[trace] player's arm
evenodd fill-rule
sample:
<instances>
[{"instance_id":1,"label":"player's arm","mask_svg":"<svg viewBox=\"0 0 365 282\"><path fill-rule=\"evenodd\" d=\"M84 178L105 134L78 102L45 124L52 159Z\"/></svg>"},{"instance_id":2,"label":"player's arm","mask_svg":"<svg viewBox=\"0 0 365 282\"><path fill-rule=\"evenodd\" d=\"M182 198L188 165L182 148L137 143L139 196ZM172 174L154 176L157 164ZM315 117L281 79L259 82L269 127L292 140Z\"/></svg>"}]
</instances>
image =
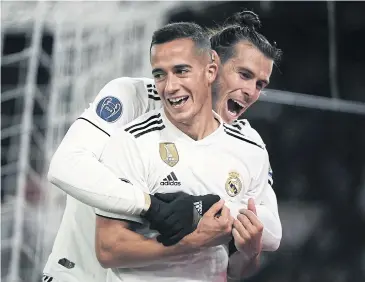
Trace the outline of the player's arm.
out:
<instances>
[{"instance_id":1,"label":"player's arm","mask_svg":"<svg viewBox=\"0 0 365 282\"><path fill-rule=\"evenodd\" d=\"M240 214L248 213L252 217L257 217L263 226L264 227L262 237L262 251L276 251L279 247L282 236L282 227L278 211L277 199L274 191L272 187L273 182L271 169L267 152L265 149L265 163L259 176L256 180L243 200L244 205L248 207L248 202L250 198L254 199L255 213L252 209L240 210Z\"/></svg>"},{"instance_id":2,"label":"player's arm","mask_svg":"<svg viewBox=\"0 0 365 282\"><path fill-rule=\"evenodd\" d=\"M255 186L250 188L248 193L241 199L242 207L233 206L228 203L227 202L227 206L231 209L233 214L237 214L239 216L245 212L244 208L248 207L248 203L250 198L254 199L256 215L260 223L264 226L262 240L262 251L273 251L277 250L280 244L281 239L282 235L282 228L280 218L278 212L278 208L276 196L271 185L272 185L272 180L271 173L269 173L269 180L263 187L265 180L262 180L262 187Z\"/></svg>"},{"instance_id":3,"label":"player's arm","mask_svg":"<svg viewBox=\"0 0 365 282\"><path fill-rule=\"evenodd\" d=\"M261 186L263 189L258 188L259 194L255 199L256 201L256 207L257 215L264 226L263 237L263 243L262 247L263 251L276 251L279 247L282 236L282 227L279 215L276 195L272 187L273 183L273 175L269 159L269 155L267 151L265 151L267 154L267 159L265 170L268 164L269 167L268 172L267 176L264 170L261 175ZM257 142L262 144L265 148L264 142L261 137L259 133L253 128L251 126L247 120L244 120L243 123L245 126L246 133ZM266 175L268 180L266 182Z\"/></svg>"},{"instance_id":4,"label":"player's arm","mask_svg":"<svg viewBox=\"0 0 365 282\"><path fill-rule=\"evenodd\" d=\"M132 226L136 223L130 223L126 221L97 216L96 221L96 230L95 245L97 257L100 263L104 268L141 267L148 265L154 262L166 260L176 255L182 255L191 252L194 250L190 245L184 244L184 241L181 241L177 244L172 246L166 247L156 241L157 240L147 238L133 231Z\"/></svg>"},{"instance_id":5,"label":"player's arm","mask_svg":"<svg viewBox=\"0 0 365 282\"><path fill-rule=\"evenodd\" d=\"M268 238L266 238L269 247L268 250L276 250L280 244L281 234L281 224L279 219L273 216L272 208L277 209L277 205L273 207L265 205L265 199L272 205L272 194L266 193L268 180L268 174L270 167L266 149L263 156L264 158L258 176L253 180L252 184L243 200L247 203L247 209L242 209L234 223L234 227L232 232L234 239L234 248L233 253L230 257L229 261L228 274L229 277L240 278L247 276L257 269L259 262L259 255L262 249L265 240L263 232L268 229ZM280 238L274 238L270 235L275 233L276 229L280 229ZM255 201L261 204L255 205ZM274 200L276 204L276 196ZM272 193L274 194L270 185ZM260 208L260 214L258 210Z\"/></svg>"},{"instance_id":6,"label":"player's arm","mask_svg":"<svg viewBox=\"0 0 365 282\"><path fill-rule=\"evenodd\" d=\"M119 268L142 267L161 262L165 262L174 257L182 255L195 253L209 247L227 243L231 238L231 231L233 219L227 212L219 218L215 217L217 212L223 209L229 210L224 205L224 201L220 201L214 204L202 218L197 229L192 233L183 238L180 242L172 246L165 246L157 242L155 238L148 238L133 231L134 223L98 216L96 220L96 240L95 244L97 257L101 265L106 268Z\"/></svg>"},{"instance_id":7,"label":"player's arm","mask_svg":"<svg viewBox=\"0 0 365 282\"><path fill-rule=\"evenodd\" d=\"M242 201L242 209L247 207L249 198L253 198L255 201L256 209L258 218L264 226L262 251L275 251L279 247L282 235L282 228L278 211L277 199L272 187L273 183L272 173L267 150L265 149L265 145L261 137L257 131L253 129L247 120L242 120L234 122L239 126L242 133L256 143L261 145L264 150L264 161L260 163L265 165L264 170L260 173L258 178L256 178L256 182L249 189ZM231 206L232 213L235 214L237 211Z\"/></svg>"},{"instance_id":8,"label":"player's arm","mask_svg":"<svg viewBox=\"0 0 365 282\"><path fill-rule=\"evenodd\" d=\"M141 189L130 189L126 183L119 180L112 172L99 162L99 158L110 135L116 129L127 123L142 114L145 101L137 96L135 87L128 78L120 78L110 82L100 91L95 100L79 119L73 123L51 160L48 176L49 181L76 199L90 206L119 213L127 213L139 215L145 205L145 196Z\"/></svg>"},{"instance_id":9,"label":"player's arm","mask_svg":"<svg viewBox=\"0 0 365 282\"><path fill-rule=\"evenodd\" d=\"M113 213L96 209L96 230L95 243L97 256L101 264L105 267L138 267L147 265L176 256L197 251L203 246L202 233L196 232L188 236L189 239L180 241L177 245L166 247L159 243L154 239L147 238L133 231L133 227L144 222L139 216L130 216ZM117 175L129 184L134 189L144 189L144 192L148 193L148 179L145 162L148 161L148 154L141 153L142 147L138 146L133 138L126 133L121 132L112 137L106 147L101 160ZM215 206L211 212L205 215L208 219L215 220L213 215L222 208L223 203L221 202ZM229 230L225 230L225 235L229 234ZM144 154L144 158L140 157Z\"/></svg>"},{"instance_id":10,"label":"player's arm","mask_svg":"<svg viewBox=\"0 0 365 282\"><path fill-rule=\"evenodd\" d=\"M272 187L272 182L266 183L266 188L260 200L256 202L255 209L256 207L257 216L262 223L264 227L263 231L262 248L263 251L275 251L279 248L282 236L282 227L279 215L278 209L277 198L275 193Z\"/></svg>"}]
</instances>

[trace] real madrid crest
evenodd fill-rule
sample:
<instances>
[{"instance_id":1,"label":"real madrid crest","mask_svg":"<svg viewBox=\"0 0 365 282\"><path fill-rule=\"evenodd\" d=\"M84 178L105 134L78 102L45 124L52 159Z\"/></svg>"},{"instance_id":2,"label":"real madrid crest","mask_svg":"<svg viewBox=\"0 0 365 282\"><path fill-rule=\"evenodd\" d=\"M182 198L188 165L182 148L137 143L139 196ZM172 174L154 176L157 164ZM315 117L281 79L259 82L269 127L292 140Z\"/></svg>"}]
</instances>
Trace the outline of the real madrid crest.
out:
<instances>
[{"instance_id":1,"label":"real madrid crest","mask_svg":"<svg viewBox=\"0 0 365 282\"><path fill-rule=\"evenodd\" d=\"M242 189L242 182L241 182L239 173L235 172L230 172L227 180L225 184L225 188L227 193L229 196L233 197L239 194Z\"/></svg>"},{"instance_id":2,"label":"real madrid crest","mask_svg":"<svg viewBox=\"0 0 365 282\"><path fill-rule=\"evenodd\" d=\"M159 151L161 159L168 165L171 167L175 166L179 161L179 155L176 147L174 143L169 142L159 143Z\"/></svg>"}]
</instances>

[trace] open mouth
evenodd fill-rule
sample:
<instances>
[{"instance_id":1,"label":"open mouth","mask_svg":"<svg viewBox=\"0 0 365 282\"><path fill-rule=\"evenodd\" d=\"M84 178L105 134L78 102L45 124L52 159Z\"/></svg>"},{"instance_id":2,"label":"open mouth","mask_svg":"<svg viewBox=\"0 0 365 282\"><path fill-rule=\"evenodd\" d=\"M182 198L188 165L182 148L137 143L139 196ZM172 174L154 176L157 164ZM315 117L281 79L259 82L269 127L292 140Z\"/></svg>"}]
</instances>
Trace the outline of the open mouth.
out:
<instances>
[{"instance_id":1,"label":"open mouth","mask_svg":"<svg viewBox=\"0 0 365 282\"><path fill-rule=\"evenodd\" d=\"M182 96L184 97L180 97L167 99L172 107L177 108L182 107L186 102L189 98L189 96Z\"/></svg>"},{"instance_id":2,"label":"open mouth","mask_svg":"<svg viewBox=\"0 0 365 282\"><path fill-rule=\"evenodd\" d=\"M234 99L230 99L232 98L228 99L227 104L228 111L232 116L237 117L241 112L244 108L245 107L243 103Z\"/></svg>"}]
</instances>

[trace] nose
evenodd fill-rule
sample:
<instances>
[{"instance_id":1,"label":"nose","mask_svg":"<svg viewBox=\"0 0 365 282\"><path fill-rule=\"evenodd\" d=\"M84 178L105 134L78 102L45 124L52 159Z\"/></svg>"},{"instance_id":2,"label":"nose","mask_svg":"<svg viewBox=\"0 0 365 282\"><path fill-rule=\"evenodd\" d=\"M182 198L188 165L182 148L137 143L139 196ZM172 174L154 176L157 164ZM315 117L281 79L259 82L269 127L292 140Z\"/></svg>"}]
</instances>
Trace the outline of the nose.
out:
<instances>
[{"instance_id":1,"label":"nose","mask_svg":"<svg viewBox=\"0 0 365 282\"><path fill-rule=\"evenodd\" d=\"M165 93L170 95L175 93L179 90L179 86L178 79L175 77L176 76L172 74L167 76L167 79L165 87Z\"/></svg>"},{"instance_id":2,"label":"nose","mask_svg":"<svg viewBox=\"0 0 365 282\"><path fill-rule=\"evenodd\" d=\"M253 79L248 80L250 81L246 81L244 88L242 88L242 91L246 99L250 99L255 96L256 90L256 81Z\"/></svg>"}]
</instances>

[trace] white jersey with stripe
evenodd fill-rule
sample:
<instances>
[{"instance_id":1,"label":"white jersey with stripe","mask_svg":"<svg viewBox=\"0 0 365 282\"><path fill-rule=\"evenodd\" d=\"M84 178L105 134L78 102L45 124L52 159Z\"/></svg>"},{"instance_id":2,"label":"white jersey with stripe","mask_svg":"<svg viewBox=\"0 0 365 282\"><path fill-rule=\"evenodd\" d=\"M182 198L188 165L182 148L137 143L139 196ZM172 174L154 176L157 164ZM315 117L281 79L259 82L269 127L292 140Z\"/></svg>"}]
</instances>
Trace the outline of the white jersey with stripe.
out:
<instances>
[{"instance_id":1,"label":"white jersey with stripe","mask_svg":"<svg viewBox=\"0 0 365 282\"><path fill-rule=\"evenodd\" d=\"M259 139L248 135L252 129L242 123L238 123L231 125L224 124L217 114L216 118L220 120L220 127L213 133L201 140L195 141L176 128L166 117L163 109L149 112L126 126L111 137L102 155L102 162L119 177L128 180L134 189L141 189L150 194L158 193L168 193L182 191L193 195L216 194L225 200L233 216L237 216L239 209L246 206L249 198L254 198L257 203L263 203L266 189L268 183L269 161L268 154L263 143ZM196 254L182 256L163 262L152 263L148 266L137 268L114 268L108 274L108 281L112 282L121 281L131 282L144 281L192 281L197 282L226 281L226 274L228 262L228 248L224 244L216 247L209 248ZM156 232L148 228L148 223L137 216L129 216L112 213L96 209L96 214L110 218L130 220L142 223L143 225L135 231L148 237L157 236Z\"/></svg>"},{"instance_id":2,"label":"white jersey with stripe","mask_svg":"<svg viewBox=\"0 0 365 282\"><path fill-rule=\"evenodd\" d=\"M49 172L49 180L68 194L63 218L50 255L44 269L45 276L53 278L57 281L63 281L74 282L79 281L100 282L106 280L106 270L101 267L96 257L94 244L95 214L92 206L115 212L126 212L139 215L144 205L144 198L142 190L125 189L125 183L116 178L114 174L99 162L102 151L110 136L117 129L147 112L161 107L161 102L156 90L152 79L144 78L131 78L123 77L111 81L99 92L94 101L72 125L63 140L52 159Z\"/></svg>"},{"instance_id":3,"label":"white jersey with stripe","mask_svg":"<svg viewBox=\"0 0 365 282\"><path fill-rule=\"evenodd\" d=\"M52 251L44 270L47 277L54 277L61 281L105 281L105 270L101 267L96 259L94 245L95 214L90 206L115 213L134 215L139 215L144 205L144 197L142 190L132 189L111 171L99 162L100 156L110 136L114 131L148 111L161 108L161 102L158 96L152 79L144 78L130 78L124 77L110 81L99 93L89 107L72 125L52 158L48 176L50 181L68 194L66 208ZM278 216L276 199L274 191L269 185L266 194L268 199L267 204L271 201L272 205L262 206L262 222L270 221L281 223ZM271 250L280 242L281 234L281 227L275 232L269 234L265 228L263 242L268 246L267 250ZM266 232L269 236L265 236Z\"/></svg>"}]
</instances>

